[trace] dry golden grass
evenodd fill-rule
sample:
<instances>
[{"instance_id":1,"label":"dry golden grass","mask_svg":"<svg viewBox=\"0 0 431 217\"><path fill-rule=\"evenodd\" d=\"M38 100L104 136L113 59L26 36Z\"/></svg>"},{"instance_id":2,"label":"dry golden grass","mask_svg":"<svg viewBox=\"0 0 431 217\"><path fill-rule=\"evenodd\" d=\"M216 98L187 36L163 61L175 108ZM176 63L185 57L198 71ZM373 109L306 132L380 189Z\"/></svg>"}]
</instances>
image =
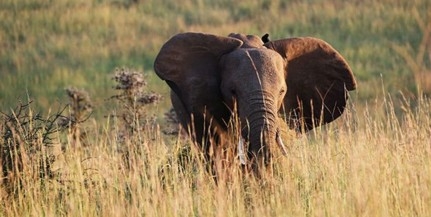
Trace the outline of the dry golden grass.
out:
<instances>
[{"instance_id":1,"label":"dry golden grass","mask_svg":"<svg viewBox=\"0 0 431 217\"><path fill-rule=\"evenodd\" d=\"M97 107L113 92L107 74L117 67L125 65L150 71L154 57L163 42L176 33L186 31L200 31L223 35L233 32L252 34L270 33L273 39L285 37L309 35L323 38L339 49L350 63L361 86L352 98L354 103L338 121L302 136L285 141L289 146L289 156L284 158L277 152L272 166L262 179L257 180L241 173L235 159L230 159L229 166L220 171L217 185L207 170L199 153L187 139L166 137L158 125L149 125L142 131L131 131L125 136L124 127L116 117L91 119L72 130L51 134L53 145L49 146L34 123L27 128L17 128L12 137L0 124L0 150L5 151L6 137L21 146L9 154L17 154L22 161L14 164L14 173L5 174L4 158L0 158L2 175L0 182L0 216L309 216L431 216L431 103L429 99L409 95L405 97L397 92L429 92L429 32L430 3L426 0L339 1L254 1L207 1L191 0L176 2L165 0L148 0L132 6L128 0L68 1L6 0L1 2L0 15L0 59L1 79L0 106L8 110L19 96L28 94L47 110L59 98L65 86L74 85L91 88ZM153 75L149 84L166 96L169 88ZM167 111L169 104L165 98L164 105L154 109ZM28 132L38 132L28 144ZM382 81L386 82L381 89L375 89ZM55 156L55 162L45 160L50 156ZM123 114L135 117L133 112Z\"/></svg>"},{"instance_id":2,"label":"dry golden grass","mask_svg":"<svg viewBox=\"0 0 431 217\"><path fill-rule=\"evenodd\" d=\"M389 97L385 97L363 108L351 107L343 117L332 125L316 130L300 138L292 138L289 142L289 157L277 153L272 167L260 181L242 173L236 163L219 172L220 176L216 183L208 173L198 151L185 139L166 139L157 127L153 128L120 141L118 128L110 123L95 123L94 128L104 129L87 140L89 145L76 149L68 149L60 154L51 169L55 171L53 178L40 179L35 175L36 161L26 163L27 169L21 174L22 186L15 194L7 195L2 187L0 215L7 216L212 216L418 216L431 216L431 101L422 99L414 107L405 101L397 115Z\"/></svg>"}]
</instances>

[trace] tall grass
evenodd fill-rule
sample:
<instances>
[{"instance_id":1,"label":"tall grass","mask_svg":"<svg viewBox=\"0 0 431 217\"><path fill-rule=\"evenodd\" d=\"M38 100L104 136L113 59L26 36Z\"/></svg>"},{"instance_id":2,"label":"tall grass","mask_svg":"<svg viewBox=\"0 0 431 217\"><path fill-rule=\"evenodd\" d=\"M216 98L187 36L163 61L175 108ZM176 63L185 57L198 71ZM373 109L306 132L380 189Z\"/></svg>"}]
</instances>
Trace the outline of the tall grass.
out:
<instances>
[{"instance_id":1,"label":"tall grass","mask_svg":"<svg viewBox=\"0 0 431 217\"><path fill-rule=\"evenodd\" d=\"M3 174L0 181L0 216L283 216L431 216L431 101L420 93L426 88L420 74L430 69L428 57L430 2L425 0L409 1L282 1L224 1L186 0L177 3L169 0L153 1L81 1L5 0L0 3L0 118L1 170ZM153 59L159 48L171 35L184 31L203 31L223 35L234 31L257 35L269 32L272 39L304 35L320 37L334 45L347 59L359 81L359 88L342 118L327 126L317 129L299 138L288 138L289 154L287 158L277 152L273 164L260 180L242 172L235 159L230 159L226 167L220 167L217 180L209 173L200 153L184 135L165 136L163 123L145 120L145 110L137 109L136 99L124 98L120 105L105 100L115 94L111 77L116 67L124 65L145 71L149 89L167 96L168 89L151 71ZM89 91L93 111L101 113L94 118L83 112L79 119L63 114L66 110L55 112L67 86L78 86L78 89L67 89L73 97L83 88ZM21 112L9 112L18 99L28 99L35 99L31 107L22 107ZM168 110L169 101L166 97L160 105L150 108L163 113ZM61 126L57 119L66 118L68 126ZM75 114L72 105L69 115ZM128 102L129 107L120 107Z\"/></svg>"},{"instance_id":2,"label":"tall grass","mask_svg":"<svg viewBox=\"0 0 431 217\"><path fill-rule=\"evenodd\" d=\"M142 216L343 216L431 216L431 101L423 99L417 106L411 107L409 102L403 102L402 114L396 116L391 98L386 97L359 110L352 105L343 118L332 125L314 131L300 138L290 138L289 143L289 156L276 155L272 168L260 179L255 179L241 172L238 163L221 169L217 181L209 174L199 152L185 138L168 139L163 136L158 128L148 128L135 136L121 138L120 126L113 126L111 122L93 123L103 129L85 140L88 145L78 149L67 149L57 156L51 167L53 176L41 178L36 176L29 170L22 171L22 182L18 192L14 194L7 194L2 184L0 215L5 216ZM33 168L35 162L41 162L44 155L38 155L40 159L27 163L26 167ZM72 141L63 139L67 146Z\"/></svg>"}]
</instances>

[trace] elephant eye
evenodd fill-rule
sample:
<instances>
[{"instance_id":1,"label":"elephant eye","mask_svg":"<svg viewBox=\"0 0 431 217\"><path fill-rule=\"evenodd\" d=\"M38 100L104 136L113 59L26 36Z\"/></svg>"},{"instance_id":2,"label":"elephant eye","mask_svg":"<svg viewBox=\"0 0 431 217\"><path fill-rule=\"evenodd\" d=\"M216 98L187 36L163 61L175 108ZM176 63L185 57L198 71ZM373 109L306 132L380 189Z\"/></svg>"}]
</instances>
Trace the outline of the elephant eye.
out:
<instances>
[{"instance_id":1,"label":"elephant eye","mask_svg":"<svg viewBox=\"0 0 431 217\"><path fill-rule=\"evenodd\" d=\"M281 89L279 95L280 93L280 96L284 94L285 92L285 90L283 89Z\"/></svg>"}]
</instances>

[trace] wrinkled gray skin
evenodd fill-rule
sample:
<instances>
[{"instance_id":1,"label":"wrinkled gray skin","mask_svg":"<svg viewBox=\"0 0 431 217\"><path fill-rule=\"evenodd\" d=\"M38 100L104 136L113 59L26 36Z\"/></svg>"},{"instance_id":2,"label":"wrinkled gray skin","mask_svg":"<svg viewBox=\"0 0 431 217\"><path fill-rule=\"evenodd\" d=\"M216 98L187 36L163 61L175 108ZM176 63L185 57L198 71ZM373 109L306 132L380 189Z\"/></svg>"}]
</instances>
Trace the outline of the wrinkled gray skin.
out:
<instances>
[{"instance_id":1,"label":"wrinkled gray skin","mask_svg":"<svg viewBox=\"0 0 431 217\"><path fill-rule=\"evenodd\" d=\"M324 41L313 38L292 38L265 42L255 36L236 34L231 34L227 37L198 33L180 33L167 41L157 56L154 67L156 72L171 88L171 99L174 108L184 129L188 129L194 140L208 155L210 143L217 146L229 132L228 124L232 117L233 111L237 111L241 125L241 136L249 143L247 153L251 163L256 165L257 159L267 162L270 157L270 150L274 149L280 127L277 120L281 113L287 118L289 126L299 132L305 132L316 126L328 123L340 116L344 110L347 98L347 91L356 89L356 82L350 68L340 54Z\"/></svg>"},{"instance_id":2,"label":"wrinkled gray skin","mask_svg":"<svg viewBox=\"0 0 431 217\"><path fill-rule=\"evenodd\" d=\"M255 154L262 150L264 155L268 154L269 148L274 147L276 139L276 133L279 131L277 121L278 111L283 101L287 88L285 81L284 82L285 74L284 70L286 63L274 50L259 48L244 48L242 49L237 49L223 56L221 60L221 90L224 102L231 108L237 103L238 113L241 124L241 131L242 137L249 141L249 154Z\"/></svg>"}]
</instances>

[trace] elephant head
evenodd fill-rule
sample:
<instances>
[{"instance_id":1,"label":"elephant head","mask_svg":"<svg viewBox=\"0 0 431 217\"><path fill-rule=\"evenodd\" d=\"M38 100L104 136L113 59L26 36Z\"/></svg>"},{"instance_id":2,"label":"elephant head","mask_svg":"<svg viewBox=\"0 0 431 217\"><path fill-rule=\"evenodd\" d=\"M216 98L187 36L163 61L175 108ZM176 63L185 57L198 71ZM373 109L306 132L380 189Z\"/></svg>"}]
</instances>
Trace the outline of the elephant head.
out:
<instances>
[{"instance_id":1,"label":"elephant head","mask_svg":"<svg viewBox=\"0 0 431 217\"><path fill-rule=\"evenodd\" d=\"M317 126L331 122L342 114L346 106L347 92L356 88L356 81L349 66L341 55L327 43L319 39L308 37L283 39L270 42L266 34L263 39L265 43L258 36L231 34L227 37L198 33L182 33L174 36L164 44L155 60L154 69L158 76L167 82L171 89L171 98L173 106L183 127L188 129L195 141L208 152L208 141L218 141L221 135L226 134L233 111L237 111L241 126L241 137L248 142L248 157L254 159L258 156L268 159L270 150L279 139L279 130L278 115L284 115L290 127L300 132L305 132Z\"/></svg>"}]
</instances>

